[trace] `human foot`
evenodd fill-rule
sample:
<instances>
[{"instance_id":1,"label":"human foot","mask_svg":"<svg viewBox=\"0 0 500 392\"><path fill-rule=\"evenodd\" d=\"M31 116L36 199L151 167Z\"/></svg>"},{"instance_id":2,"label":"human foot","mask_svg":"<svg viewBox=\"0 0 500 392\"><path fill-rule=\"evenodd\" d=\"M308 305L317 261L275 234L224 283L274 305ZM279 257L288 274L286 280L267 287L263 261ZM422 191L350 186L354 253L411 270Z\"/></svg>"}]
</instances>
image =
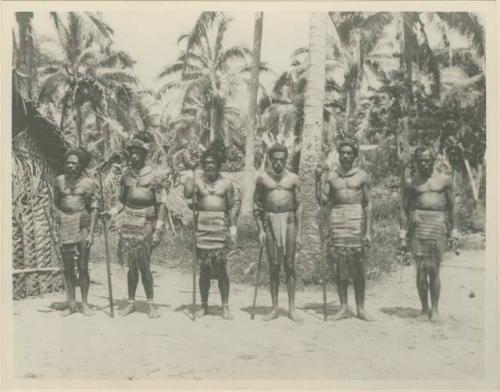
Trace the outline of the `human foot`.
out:
<instances>
[{"instance_id":1,"label":"human foot","mask_svg":"<svg viewBox=\"0 0 500 392\"><path fill-rule=\"evenodd\" d=\"M61 316L66 317L71 315L72 314L76 313L77 309L76 310L76 306L71 306L66 309L65 309L61 315Z\"/></svg>"},{"instance_id":2,"label":"human foot","mask_svg":"<svg viewBox=\"0 0 500 392\"><path fill-rule=\"evenodd\" d=\"M205 316L209 314L208 307L208 305L206 304L202 304L202 309L196 312L196 317L200 318Z\"/></svg>"},{"instance_id":3,"label":"human foot","mask_svg":"<svg viewBox=\"0 0 500 392\"><path fill-rule=\"evenodd\" d=\"M277 309L273 309L273 310L261 319L264 321L270 321L274 319L278 318L278 311Z\"/></svg>"},{"instance_id":4,"label":"human foot","mask_svg":"<svg viewBox=\"0 0 500 392\"><path fill-rule=\"evenodd\" d=\"M288 316L292 321L297 322L301 322L302 320L302 318L300 317L295 309L291 309L288 313Z\"/></svg>"},{"instance_id":5,"label":"human foot","mask_svg":"<svg viewBox=\"0 0 500 392\"><path fill-rule=\"evenodd\" d=\"M160 314L158 312L157 308L154 304L150 303L148 305L147 313L149 318L159 318L160 316Z\"/></svg>"},{"instance_id":6,"label":"human foot","mask_svg":"<svg viewBox=\"0 0 500 392\"><path fill-rule=\"evenodd\" d=\"M441 318L436 308L434 311L433 309L429 318L430 322L433 323L439 323L441 322Z\"/></svg>"},{"instance_id":7,"label":"human foot","mask_svg":"<svg viewBox=\"0 0 500 392\"><path fill-rule=\"evenodd\" d=\"M363 308L358 308L357 311L357 317L362 320L365 321L369 322L374 321L374 318L369 315Z\"/></svg>"},{"instance_id":8,"label":"human foot","mask_svg":"<svg viewBox=\"0 0 500 392\"><path fill-rule=\"evenodd\" d=\"M228 306L226 305L222 307L222 318L225 320L232 320L233 318L233 316L230 311Z\"/></svg>"},{"instance_id":9,"label":"human foot","mask_svg":"<svg viewBox=\"0 0 500 392\"><path fill-rule=\"evenodd\" d=\"M119 314L122 316L126 316L136 311L134 302L129 302L124 308L119 311Z\"/></svg>"},{"instance_id":10,"label":"human foot","mask_svg":"<svg viewBox=\"0 0 500 392\"><path fill-rule=\"evenodd\" d=\"M82 305L82 314L88 317L93 316L94 314L94 312L88 304L84 303Z\"/></svg>"},{"instance_id":11,"label":"human foot","mask_svg":"<svg viewBox=\"0 0 500 392\"><path fill-rule=\"evenodd\" d=\"M340 310L332 316L331 320L334 321L338 321L343 319L347 319L349 316L349 312L347 306L342 306Z\"/></svg>"},{"instance_id":12,"label":"human foot","mask_svg":"<svg viewBox=\"0 0 500 392\"><path fill-rule=\"evenodd\" d=\"M420 321L426 322L429 321L430 315L430 311L427 309L422 309L422 310L419 316L417 316L417 320Z\"/></svg>"}]
</instances>

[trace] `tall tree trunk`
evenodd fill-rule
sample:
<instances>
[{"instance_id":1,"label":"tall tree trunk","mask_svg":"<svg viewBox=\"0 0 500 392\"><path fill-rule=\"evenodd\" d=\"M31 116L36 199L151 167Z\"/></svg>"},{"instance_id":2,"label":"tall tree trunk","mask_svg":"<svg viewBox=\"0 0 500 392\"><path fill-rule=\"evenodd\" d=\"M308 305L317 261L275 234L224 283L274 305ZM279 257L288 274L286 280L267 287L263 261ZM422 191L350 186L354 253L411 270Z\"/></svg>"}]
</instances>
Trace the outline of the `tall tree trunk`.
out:
<instances>
[{"instance_id":1,"label":"tall tree trunk","mask_svg":"<svg viewBox=\"0 0 500 392\"><path fill-rule=\"evenodd\" d=\"M477 203L479 199L479 195L478 188L476 185L476 181L475 181L473 173L468 160L464 158L464 164L466 169L467 175L472 192L475 203Z\"/></svg>"},{"instance_id":2,"label":"tall tree trunk","mask_svg":"<svg viewBox=\"0 0 500 392\"><path fill-rule=\"evenodd\" d=\"M299 173L302 181L302 198L304 211L302 241L305 260L316 262L320 257L321 244L318 229L317 214L318 208L315 193L315 168L320 160L323 124L323 108L325 92L326 41L327 21L327 13L315 13L311 13L309 37L309 64L307 76L307 83L305 93L304 116L304 122Z\"/></svg>"},{"instance_id":3,"label":"tall tree trunk","mask_svg":"<svg viewBox=\"0 0 500 392\"><path fill-rule=\"evenodd\" d=\"M248 124L246 136L245 155L245 170L244 191L242 195L243 199L241 213L242 219L246 219L251 215L253 194L255 185L254 181L255 171L254 161L255 151L255 135L257 108L259 81L261 51L263 27L263 12L256 12L255 15L254 41L251 71L251 77L249 89Z\"/></svg>"},{"instance_id":4,"label":"tall tree trunk","mask_svg":"<svg viewBox=\"0 0 500 392\"><path fill-rule=\"evenodd\" d=\"M82 108L77 106L75 116L76 114L76 126L77 140L78 146L82 146L83 142L82 140L83 126L83 117Z\"/></svg>"},{"instance_id":5,"label":"tall tree trunk","mask_svg":"<svg viewBox=\"0 0 500 392\"><path fill-rule=\"evenodd\" d=\"M33 12L16 12L16 19L18 27L19 39L19 51L16 66L20 72L28 76L26 82L21 84L25 87L24 95L30 100L34 100L35 96L35 89L36 83L35 79L36 69L34 61L35 59L35 50L34 43L32 22L34 14Z\"/></svg>"}]
</instances>

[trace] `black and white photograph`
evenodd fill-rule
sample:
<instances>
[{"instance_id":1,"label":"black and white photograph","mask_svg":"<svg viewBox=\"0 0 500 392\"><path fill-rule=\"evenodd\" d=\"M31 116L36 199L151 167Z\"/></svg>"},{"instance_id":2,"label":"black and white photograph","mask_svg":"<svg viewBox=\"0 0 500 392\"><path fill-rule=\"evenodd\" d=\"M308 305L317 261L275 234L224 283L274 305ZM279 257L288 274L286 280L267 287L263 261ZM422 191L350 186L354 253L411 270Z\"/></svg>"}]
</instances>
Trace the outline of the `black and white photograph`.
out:
<instances>
[{"instance_id":1,"label":"black and white photograph","mask_svg":"<svg viewBox=\"0 0 500 392\"><path fill-rule=\"evenodd\" d=\"M498 388L497 269L496 56L495 3L411 2L398 10L397 2L351 3L250 3L100 2L49 2L3 2L3 127L7 142L3 156L2 229L3 245L2 336L3 388L132 388L150 382L158 389L221 389L377 387L422 388Z\"/></svg>"}]
</instances>

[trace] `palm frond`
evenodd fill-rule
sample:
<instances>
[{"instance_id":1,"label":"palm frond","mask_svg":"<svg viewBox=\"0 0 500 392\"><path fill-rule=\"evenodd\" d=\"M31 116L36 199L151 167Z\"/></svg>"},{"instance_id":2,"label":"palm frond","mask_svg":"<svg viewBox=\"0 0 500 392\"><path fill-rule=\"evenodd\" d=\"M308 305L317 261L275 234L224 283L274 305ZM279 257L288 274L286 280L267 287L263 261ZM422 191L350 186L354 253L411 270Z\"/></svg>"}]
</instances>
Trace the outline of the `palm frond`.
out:
<instances>
[{"instance_id":1,"label":"palm frond","mask_svg":"<svg viewBox=\"0 0 500 392\"><path fill-rule=\"evenodd\" d=\"M85 12L85 13L90 20L91 20L93 24L102 35L104 37L108 39L111 39L114 32L112 28L108 25L100 18L93 13L91 12Z\"/></svg>"},{"instance_id":2,"label":"palm frond","mask_svg":"<svg viewBox=\"0 0 500 392\"><path fill-rule=\"evenodd\" d=\"M197 66L189 63L183 62L175 62L175 63L165 66L161 71L158 76L158 79L164 79L169 77L173 74L189 72L196 72L200 70L200 67Z\"/></svg>"},{"instance_id":3,"label":"palm frond","mask_svg":"<svg viewBox=\"0 0 500 392\"><path fill-rule=\"evenodd\" d=\"M114 82L123 83L128 83L134 85L138 85L138 80L135 74L129 70L125 69L115 68L108 68L103 67L95 69L96 76L105 80Z\"/></svg>"},{"instance_id":4,"label":"palm frond","mask_svg":"<svg viewBox=\"0 0 500 392\"><path fill-rule=\"evenodd\" d=\"M45 78L40 80L40 84L39 88L40 90L38 98L40 102L53 102L59 97L56 97L56 93L59 89L64 88L69 86L70 79L66 73L62 70L58 70L57 72L51 74Z\"/></svg>"},{"instance_id":5,"label":"palm frond","mask_svg":"<svg viewBox=\"0 0 500 392\"><path fill-rule=\"evenodd\" d=\"M217 68L226 66L228 61L233 60L241 60L246 61L251 55L251 51L247 48L240 46L233 46L229 48L222 51L219 56L217 64Z\"/></svg>"}]
</instances>

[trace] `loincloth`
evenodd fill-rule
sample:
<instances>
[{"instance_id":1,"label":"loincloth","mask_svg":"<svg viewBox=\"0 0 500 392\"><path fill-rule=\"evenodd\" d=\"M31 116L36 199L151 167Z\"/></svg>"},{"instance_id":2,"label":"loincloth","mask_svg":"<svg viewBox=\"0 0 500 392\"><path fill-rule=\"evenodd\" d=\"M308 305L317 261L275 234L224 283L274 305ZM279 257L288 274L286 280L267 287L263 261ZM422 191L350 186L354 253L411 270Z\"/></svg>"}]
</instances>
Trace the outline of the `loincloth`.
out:
<instances>
[{"instance_id":1,"label":"loincloth","mask_svg":"<svg viewBox=\"0 0 500 392\"><path fill-rule=\"evenodd\" d=\"M445 212L439 211L413 210L410 216L409 230L410 244L410 251L417 264L421 264L425 266L434 266L439 265L446 248L446 238L447 234L446 217Z\"/></svg>"},{"instance_id":2,"label":"loincloth","mask_svg":"<svg viewBox=\"0 0 500 392\"><path fill-rule=\"evenodd\" d=\"M60 243L63 245L73 244L77 244L83 241L88 233L88 229L90 226L90 215L87 211L83 211L72 214L66 214L59 210L59 227Z\"/></svg>"},{"instance_id":3,"label":"loincloth","mask_svg":"<svg viewBox=\"0 0 500 392\"><path fill-rule=\"evenodd\" d=\"M205 250L216 249L221 249L226 246L227 234L227 230L226 215L225 211L197 211L196 236L196 244L197 248Z\"/></svg>"},{"instance_id":4,"label":"loincloth","mask_svg":"<svg viewBox=\"0 0 500 392\"><path fill-rule=\"evenodd\" d=\"M196 249L197 259L201 268L209 268L209 273L210 279L219 279L221 272L225 269L227 262L227 253L225 248L206 249L198 248Z\"/></svg>"},{"instance_id":5,"label":"loincloth","mask_svg":"<svg viewBox=\"0 0 500 392\"><path fill-rule=\"evenodd\" d=\"M363 247L363 236L365 228L365 217L363 207L359 204L348 204L346 205L337 205L331 209L328 218L328 224L329 228L328 237L328 247L329 259L334 264L335 272L341 280L349 280L358 274L363 265L363 259L362 255Z\"/></svg>"},{"instance_id":6,"label":"loincloth","mask_svg":"<svg viewBox=\"0 0 500 392\"><path fill-rule=\"evenodd\" d=\"M138 209L132 209L126 206L121 215L119 233L118 255L121 263L126 264L139 261L149 261L152 249L152 229L156 220L156 211L154 206ZM150 231L146 231L148 225L152 226Z\"/></svg>"},{"instance_id":7,"label":"loincloth","mask_svg":"<svg viewBox=\"0 0 500 392\"><path fill-rule=\"evenodd\" d=\"M295 211L288 211L279 213L266 212L264 216L264 228L268 235L271 234L273 238L267 238L272 240L271 246L274 250L274 257L271 257L270 261L281 265L283 259L286 259L288 249L287 248L287 234L289 229L294 227L296 223Z\"/></svg>"}]
</instances>

